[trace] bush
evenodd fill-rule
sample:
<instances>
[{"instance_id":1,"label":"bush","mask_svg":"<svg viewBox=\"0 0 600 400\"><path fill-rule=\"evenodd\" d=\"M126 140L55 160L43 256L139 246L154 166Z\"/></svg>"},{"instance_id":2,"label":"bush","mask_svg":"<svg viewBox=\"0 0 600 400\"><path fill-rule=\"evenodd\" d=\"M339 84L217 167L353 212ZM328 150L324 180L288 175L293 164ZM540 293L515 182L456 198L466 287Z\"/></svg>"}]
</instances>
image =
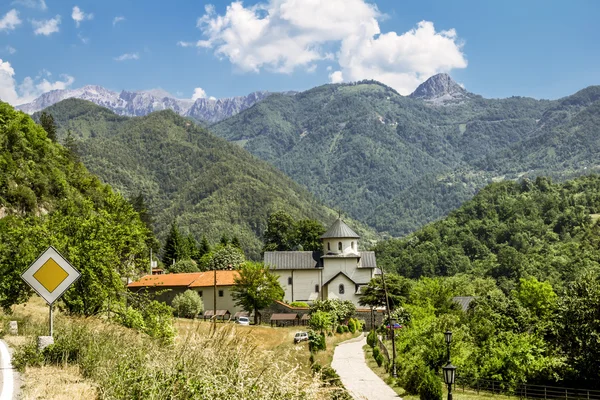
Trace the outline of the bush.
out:
<instances>
[{"instance_id":1,"label":"bush","mask_svg":"<svg viewBox=\"0 0 600 400\"><path fill-rule=\"evenodd\" d=\"M177 316L181 316L189 318L195 318L199 313L203 311L203 304L202 299L196 291L190 290L186 290L186 291L175 296L173 300L172 305L174 309Z\"/></svg>"},{"instance_id":2,"label":"bush","mask_svg":"<svg viewBox=\"0 0 600 400\"><path fill-rule=\"evenodd\" d=\"M409 394L419 394L420 388L426 373L427 373L427 367L419 360L414 360L405 364L401 364L401 370L399 376L399 380L400 386L404 388Z\"/></svg>"},{"instance_id":3,"label":"bush","mask_svg":"<svg viewBox=\"0 0 600 400\"><path fill-rule=\"evenodd\" d=\"M377 357L381 352L379 348L379 346L378 348L377 346L373 348L373 357L376 358L377 358Z\"/></svg>"},{"instance_id":4,"label":"bush","mask_svg":"<svg viewBox=\"0 0 600 400\"><path fill-rule=\"evenodd\" d=\"M309 324L313 330L323 332L327 330L331 327L332 323L332 319L330 314L326 312L322 311L317 311L312 313L310 317Z\"/></svg>"},{"instance_id":5,"label":"bush","mask_svg":"<svg viewBox=\"0 0 600 400\"><path fill-rule=\"evenodd\" d=\"M377 363L378 367L381 367L383 364L385 360L383 354L379 353L375 359L375 360Z\"/></svg>"},{"instance_id":6,"label":"bush","mask_svg":"<svg viewBox=\"0 0 600 400\"><path fill-rule=\"evenodd\" d=\"M132 307L128 307L123 312L120 317L120 323L126 327L134 329L140 331L145 331L145 326L144 317L140 311Z\"/></svg>"},{"instance_id":7,"label":"bush","mask_svg":"<svg viewBox=\"0 0 600 400\"><path fill-rule=\"evenodd\" d=\"M168 343L172 342L175 336L175 329L173 325L172 308L164 303L161 303L157 301L152 301L144 308L143 313L146 329L143 331L152 337L160 339Z\"/></svg>"},{"instance_id":8,"label":"bush","mask_svg":"<svg viewBox=\"0 0 600 400\"><path fill-rule=\"evenodd\" d=\"M290 302L290 306L294 307L298 307L309 308L309 305L307 303L303 302L296 301L291 303Z\"/></svg>"},{"instance_id":9,"label":"bush","mask_svg":"<svg viewBox=\"0 0 600 400\"><path fill-rule=\"evenodd\" d=\"M338 325L336 329L336 333L340 334L344 333L343 325Z\"/></svg>"},{"instance_id":10,"label":"bush","mask_svg":"<svg viewBox=\"0 0 600 400\"><path fill-rule=\"evenodd\" d=\"M348 323L348 328L350 332L350 333L354 334L356 331L356 325L354 319L351 318Z\"/></svg>"},{"instance_id":11,"label":"bush","mask_svg":"<svg viewBox=\"0 0 600 400\"><path fill-rule=\"evenodd\" d=\"M326 344L325 335L322 333L318 334L313 331L309 331L308 335L309 337L308 341L309 347L309 351L314 352L327 349L326 348Z\"/></svg>"},{"instance_id":12,"label":"bush","mask_svg":"<svg viewBox=\"0 0 600 400\"><path fill-rule=\"evenodd\" d=\"M435 374L431 369L427 368L424 374L421 385L419 389L419 394L420 400L442 400L442 386L441 381Z\"/></svg>"},{"instance_id":13,"label":"bush","mask_svg":"<svg viewBox=\"0 0 600 400\"><path fill-rule=\"evenodd\" d=\"M12 356L12 364L14 368L18 371L23 372L26 366L40 366L44 363L44 358L41 352L38 351L36 342L31 344L20 346L15 350Z\"/></svg>"},{"instance_id":14,"label":"bush","mask_svg":"<svg viewBox=\"0 0 600 400\"><path fill-rule=\"evenodd\" d=\"M371 330L369 334L367 336L367 343L371 348L375 348L377 344L377 335L375 331L373 330Z\"/></svg>"},{"instance_id":15,"label":"bush","mask_svg":"<svg viewBox=\"0 0 600 400\"><path fill-rule=\"evenodd\" d=\"M342 325L342 329L344 333L350 332L349 331L349 329L347 325Z\"/></svg>"}]
</instances>

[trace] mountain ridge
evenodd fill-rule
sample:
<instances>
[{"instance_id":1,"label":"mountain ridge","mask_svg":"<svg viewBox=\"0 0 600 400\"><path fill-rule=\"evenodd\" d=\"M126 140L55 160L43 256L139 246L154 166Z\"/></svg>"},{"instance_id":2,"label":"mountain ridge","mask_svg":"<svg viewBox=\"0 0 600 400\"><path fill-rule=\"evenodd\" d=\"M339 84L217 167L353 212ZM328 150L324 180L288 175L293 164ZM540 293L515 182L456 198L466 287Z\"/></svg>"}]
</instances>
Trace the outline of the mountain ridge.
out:
<instances>
[{"instance_id":1,"label":"mountain ridge","mask_svg":"<svg viewBox=\"0 0 600 400\"><path fill-rule=\"evenodd\" d=\"M75 98L90 101L97 105L108 108L119 115L128 116L143 116L155 111L170 109L183 116L205 123L215 123L238 113L269 96L272 92L264 91L257 91L244 96L238 96L219 99L206 98L190 99L180 99L173 96L161 89L134 91L123 90L119 93L107 89L98 85L88 85L75 89L57 89L44 93L31 102L14 107L29 114L33 114L68 98ZM291 94L295 92L285 92Z\"/></svg>"}]
</instances>

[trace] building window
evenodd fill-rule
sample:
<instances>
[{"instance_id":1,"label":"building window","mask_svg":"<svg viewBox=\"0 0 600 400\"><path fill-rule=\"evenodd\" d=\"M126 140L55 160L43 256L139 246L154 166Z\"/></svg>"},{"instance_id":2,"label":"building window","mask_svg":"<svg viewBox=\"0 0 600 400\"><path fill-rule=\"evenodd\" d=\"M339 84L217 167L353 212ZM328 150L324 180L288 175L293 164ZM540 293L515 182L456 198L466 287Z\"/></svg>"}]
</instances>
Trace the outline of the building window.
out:
<instances>
[{"instance_id":1,"label":"building window","mask_svg":"<svg viewBox=\"0 0 600 400\"><path fill-rule=\"evenodd\" d=\"M339 294L343 294L345 293L345 289L343 284L340 284L339 287Z\"/></svg>"},{"instance_id":2,"label":"building window","mask_svg":"<svg viewBox=\"0 0 600 400\"><path fill-rule=\"evenodd\" d=\"M341 251L342 251L342 242L339 242L338 245L338 250Z\"/></svg>"},{"instance_id":3,"label":"building window","mask_svg":"<svg viewBox=\"0 0 600 400\"><path fill-rule=\"evenodd\" d=\"M199 292L198 290L198 294L201 298L203 296L203 292L201 289Z\"/></svg>"},{"instance_id":4,"label":"building window","mask_svg":"<svg viewBox=\"0 0 600 400\"><path fill-rule=\"evenodd\" d=\"M354 242L351 242L351 247L354 251Z\"/></svg>"},{"instance_id":5,"label":"building window","mask_svg":"<svg viewBox=\"0 0 600 400\"><path fill-rule=\"evenodd\" d=\"M223 290L219 290L218 292L218 296L221 297L225 296L224 295L224 291Z\"/></svg>"},{"instance_id":6,"label":"building window","mask_svg":"<svg viewBox=\"0 0 600 400\"><path fill-rule=\"evenodd\" d=\"M288 285L292 285L293 282L292 277L288 277Z\"/></svg>"},{"instance_id":7,"label":"building window","mask_svg":"<svg viewBox=\"0 0 600 400\"><path fill-rule=\"evenodd\" d=\"M319 293L319 286L317 283L315 286L315 292L318 293Z\"/></svg>"},{"instance_id":8,"label":"building window","mask_svg":"<svg viewBox=\"0 0 600 400\"><path fill-rule=\"evenodd\" d=\"M332 250L330 248L330 242L328 242L327 245L328 251Z\"/></svg>"}]
</instances>

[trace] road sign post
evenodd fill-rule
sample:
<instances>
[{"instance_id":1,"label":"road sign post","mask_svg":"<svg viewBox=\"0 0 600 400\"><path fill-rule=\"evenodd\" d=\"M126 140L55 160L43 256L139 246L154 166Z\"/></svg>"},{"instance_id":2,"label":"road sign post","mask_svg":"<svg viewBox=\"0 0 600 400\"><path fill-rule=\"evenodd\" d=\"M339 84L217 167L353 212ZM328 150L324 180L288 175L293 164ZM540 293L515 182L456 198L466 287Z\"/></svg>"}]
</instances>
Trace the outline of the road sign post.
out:
<instances>
[{"instance_id":1,"label":"road sign post","mask_svg":"<svg viewBox=\"0 0 600 400\"><path fill-rule=\"evenodd\" d=\"M80 273L53 247L51 246L39 256L21 276L24 281L46 301L49 306L49 334L51 338L53 334L53 305L80 276Z\"/></svg>"}]
</instances>

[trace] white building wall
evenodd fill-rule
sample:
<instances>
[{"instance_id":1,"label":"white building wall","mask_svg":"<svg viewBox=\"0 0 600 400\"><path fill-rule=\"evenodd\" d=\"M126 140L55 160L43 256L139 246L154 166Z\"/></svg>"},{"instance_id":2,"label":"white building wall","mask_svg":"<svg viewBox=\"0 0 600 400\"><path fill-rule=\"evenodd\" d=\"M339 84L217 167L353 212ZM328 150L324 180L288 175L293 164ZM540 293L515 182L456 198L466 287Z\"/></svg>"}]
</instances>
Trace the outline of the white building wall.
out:
<instances>
[{"instance_id":1,"label":"white building wall","mask_svg":"<svg viewBox=\"0 0 600 400\"><path fill-rule=\"evenodd\" d=\"M321 278L321 269L281 270L274 271L279 275L279 282L284 289L285 293L284 297L284 301L290 303L294 301L309 301L311 294L315 293L315 286L318 286L320 291L322 283ZM292 278L292 285L288 284L288 278Z\"/></svg>"},{"instance_id":2,"label":"white building wall","mask_svg":"<svg viewBox=\"0 0 600 400\"><path fill-rule=\"evenodd\" d=\"M217 310L228 310L231 314L232 318L235 313L240 311L244 311L241 307L235 306L235 302L231 295L231 286L217 286ZM208 287L196 287L192 289L199 293L202 292L201 295L203 302L204 310L213 310L214 304L214 291L212 286ZM223 295L221 298L218 294L221 289L223 291Z\"/></svg>"},{"instance_id":3,"label":"white building wall","mask_svg":"<svg viewBox=\"0 0 600 400\"><path fill-rule=\"evenodd\" d=\"M323 271L323 282L327 282L337 274L340 272L344 273L356 283L368 283L373 276L373 268L358 268L358 258L346 257L348 258L324 258L323 261L324 266Z\"/></svg>"},{"instance_id":4,"label":"white building wall","mask_svg":"<svg viewBox=\"0 0 600 400\"><path fill-rule=\"evenodd\" d=\"M323 254L326 254L332 252L336 253L340 252L344 254L358 254L358 239L354 238L329 238L327 239L323 239ZM339 250L340 244L341 243L342 251Z\"/></svg>"},{"instance_id":5,"label":"white building wall","mask_svg":"<svg viewBox=\"0 0 600 400\"><path fill-rule=\"evenodd\" d=\"M338 275L337 277L327 284L327 289L326 291L328 299L351 300L357 307L358 305L359 296L355 294L356 289L355 284L351 281L344 275ZM340 284L344 286L344 293L339 293Z\"/></svg>"}]
</instances>

